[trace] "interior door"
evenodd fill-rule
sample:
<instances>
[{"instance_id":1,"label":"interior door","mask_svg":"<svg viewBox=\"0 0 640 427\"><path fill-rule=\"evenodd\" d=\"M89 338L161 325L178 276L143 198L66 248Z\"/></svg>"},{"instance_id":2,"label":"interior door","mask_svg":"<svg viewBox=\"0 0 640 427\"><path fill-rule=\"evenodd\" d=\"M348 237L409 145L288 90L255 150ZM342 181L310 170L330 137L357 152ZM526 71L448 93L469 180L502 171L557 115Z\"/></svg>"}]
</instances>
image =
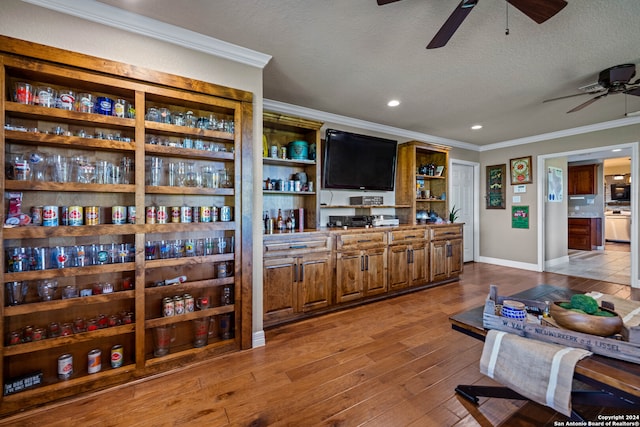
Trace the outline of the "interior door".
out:
<instances>
[{"instance_id":1,"label":"interior door","mask_svg":"<svg viewBox=\"0 0 640 427\"><path fill-rule=\"evenodd\" d=\"M476 208L474 201L474 192L477 186L474 170L474 165L469 163L459 163L454 160L451 165L450 174L451 195L450 204L450 209L454 206L459 209L457 222L464 222L463 233L464 247L463 262L470 262L474 260L474 249L475 245L474 238L474 211Z\"/></svg>"}]
</instances>

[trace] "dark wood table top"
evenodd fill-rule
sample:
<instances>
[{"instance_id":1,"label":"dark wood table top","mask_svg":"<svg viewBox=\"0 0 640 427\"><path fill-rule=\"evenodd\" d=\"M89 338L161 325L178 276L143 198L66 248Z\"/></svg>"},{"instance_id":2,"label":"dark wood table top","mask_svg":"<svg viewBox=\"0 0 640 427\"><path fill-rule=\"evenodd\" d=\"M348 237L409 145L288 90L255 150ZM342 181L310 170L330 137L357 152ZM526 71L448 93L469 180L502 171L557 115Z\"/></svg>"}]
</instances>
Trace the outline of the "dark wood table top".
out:
<instances>
[{"instance_id":1,"label":"dark wood table top","mask_svg":"<svg viewBox=\"0 0 640 427\"><path fill-rule=\"evenodd\" d=\"M575 370L575 377L580 380L586 380L591 383L595 383L614 391L621 391L630 395L640 398L640 364L633 363L597 355L593 355L578 361ZM480 306L473 309L451 316L450 321L454 329L483 340L488 331L483 326L483 312L484 306ZM511 296L527 299L543 301L566 300L578 292L565 288L542 284Z\"/></svg>"}]
</instances>

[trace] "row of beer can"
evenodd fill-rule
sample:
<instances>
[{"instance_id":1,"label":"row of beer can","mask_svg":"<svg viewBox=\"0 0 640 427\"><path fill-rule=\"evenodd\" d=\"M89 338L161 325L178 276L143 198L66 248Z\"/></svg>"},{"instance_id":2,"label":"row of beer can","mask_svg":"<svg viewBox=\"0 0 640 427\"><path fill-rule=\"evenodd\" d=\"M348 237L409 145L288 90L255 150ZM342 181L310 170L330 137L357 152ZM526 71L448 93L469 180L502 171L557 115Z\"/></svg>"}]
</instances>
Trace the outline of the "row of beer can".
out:
<instances>
[{"instance_id":1,"label":"row of beer can","mask_svg":"<svg viewBox=\"0 0 640 427\"><path fill-rule=\"evenodd\" d=\"M221 222L233 221L233 212L232 207L228 206L216 207L218 206L174 206L170 207L164 206L146 206L146 224L153 224L182 223L196 223L201 222L205 223L223 221Z\"/></svg>"},{"instance_id":2,"label":"row of beer can","mask_svg":"<svg viewBox=\"0 0 640 427\"><path fill-rule=\"evenodd\" d=\"M97 206L35 206L31 208L31 222L33 225L52 226L71 226L98 225L105 222L107 218L101 218L101 207ZM111 212L111 224L115 224L120 225L128 223L135 223L136 219L136 206L114 206L110 208Z\"/></svg>"},{"instance_id":3,"label":"row of beer can","mask_svg":"<svg viewBox=\"0 0 640 427\"><path fill-rule=\"evenodd\" d=\"M74 373L73 359L73 355L69 353L58 356L58 378L64 380L71 378ZM94 349L89 352L87 358L87 372L90 374L94 374L100 372L102 368L102 351L99 349ZM124 349L122 345L114 345L110 351L110 364L112 368L118 368L122 366L124 358Z\"/></svg>"}]
</instances>

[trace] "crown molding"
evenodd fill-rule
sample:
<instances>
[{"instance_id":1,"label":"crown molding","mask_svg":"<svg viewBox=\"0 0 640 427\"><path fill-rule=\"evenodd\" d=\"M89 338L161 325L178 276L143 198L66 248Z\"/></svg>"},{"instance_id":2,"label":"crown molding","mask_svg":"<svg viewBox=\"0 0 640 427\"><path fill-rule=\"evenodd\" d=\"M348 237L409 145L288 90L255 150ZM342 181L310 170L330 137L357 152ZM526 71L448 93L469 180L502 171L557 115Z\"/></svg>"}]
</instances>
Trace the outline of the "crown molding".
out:
<instances>
[{"instance_id":1,"label":"crown molding","mask_svg":"<svg viewBox=\"0 0 640 427\"><path fill-rule=\"evenodd\" d=\"M478 146L463 142L418 132L411 131L399 128L331 113L321 111L273 100L263 99L263 110L304 117L309 119L349 126L371 131L378 132L419 141L435 143L442 145L474 151L478 151Z\"/></svg>"},{"instance_id":2,"label":"crown molding","mask_svg":"<svg viewBox=\"0 0 640 427\"><path fill-rule=\"evenodd\" d=\"M640 117L627 117L620 119L598 123L590 125L553 132L527 137L490 144L478 147L481 152L510 147L555 139L599 131L632 125L640 123Z\"/></svg>"},{"instance_id":3,"label":"crown molding","mask_svg":"<svg viewBox=\"0 0 640 427\"><path fill-rule=\"evenodd\" d=\"M145 36L236 62L263 69L272 57L266 54L226 42L182 28L107 5L94 0L22 0L22 1L62 13Z\"/></svg>"}]
</instances>

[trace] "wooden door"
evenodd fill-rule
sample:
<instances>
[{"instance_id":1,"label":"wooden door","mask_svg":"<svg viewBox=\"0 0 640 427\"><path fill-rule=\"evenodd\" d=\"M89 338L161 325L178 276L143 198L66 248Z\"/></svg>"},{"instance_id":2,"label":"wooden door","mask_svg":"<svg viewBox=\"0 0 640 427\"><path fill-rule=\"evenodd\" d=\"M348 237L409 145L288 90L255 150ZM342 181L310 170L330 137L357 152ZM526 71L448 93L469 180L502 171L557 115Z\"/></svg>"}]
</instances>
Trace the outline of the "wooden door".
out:
<instances>
[{"instance_id":1,"label":"wooden door","mask_svg":"<svg viewBox=\"0 0 640 427\"><path fill-rule=\"evenodd\" d=\"M428 248L426 244L415 244L411 246L411 261L409 265L410 277L410 286L418 286L426 283L429 279L429 265Z\"/></svg>"},{"instance_id":2,"label":"wooden door","mask_svg":"<svg viewBox=\"0 0 640 427\"><path fill-rule=\"evenodd\" d=\"M299 260L298 266L299 310L305 312L327 307L330 303L331 297L332 272L330 258L330 253L322 253L320 254L310 254L303 257Z\"/></svg>"},{"instance_id":3,"label":"wooden door","mask_svg":"<svg viewBox=\"0 0 640 427\"><path fill-rule=\"evenodd\" d=\"M396 289L403 288L409 285L410 278L409 271L410 247L406 245L393 245L389 247L389 286L391 290Z\"/></svg>"},{"instance_id":4,"label":"wooden door","mask_svg":"<svg viewBox=\"0 0 640 427\"><path fill-rule=\"evenodd\" d=\"M339 303L358 299L363 297L363 284L364 266L365 258L360 250L350 251L338 252L336 258L336 302Z\"/></svg>"},{"instance_id":5,"label":"wooden door","mask_svg":"<svg viewBox=\"0 0 640 427\"><path fill-rule=\"evenodd\" d=\"M431 281L439 281L444 280L448 277L447 258L447 241L435 241L431 243L430 250L430 271Z\"/></svg>"},{"instance_id":6,"label":"wooden door","mask_svg":"<svg viewBox=\"0 0 640 427\"><path fill-rule=\"evenodd\" d=\"M284 257L280 258L265 259L263 270L263 317L265 322L278 319L282 319L293 315L296 311L297 293L297 288L295 285L295 271L297 268L297 260L293 257Z\"/></svg>"},{"instance_id":7,"label":"wooden door","mask_svg":"<svg viewBox=\"0 0 640 427\"><path fill-rule=\"evenodd\" d=\"M463 258L464 254L463 239L456 239L449 242L449 255L448 259L449 263L449 277L456 275L461 274L463 270Z\"/></svg>"},{"instance_id":8,"label":"wooden door","mask_svg":"<svg viewBox=\"0 0 640 427\"><path fill-rule=\"evenodd\" d=\"M365 253L365 270L364 291L365 295L370 295L383 293L387 291L387 251L386 247L368 249Z\"/></svg>"}]
</instances>

